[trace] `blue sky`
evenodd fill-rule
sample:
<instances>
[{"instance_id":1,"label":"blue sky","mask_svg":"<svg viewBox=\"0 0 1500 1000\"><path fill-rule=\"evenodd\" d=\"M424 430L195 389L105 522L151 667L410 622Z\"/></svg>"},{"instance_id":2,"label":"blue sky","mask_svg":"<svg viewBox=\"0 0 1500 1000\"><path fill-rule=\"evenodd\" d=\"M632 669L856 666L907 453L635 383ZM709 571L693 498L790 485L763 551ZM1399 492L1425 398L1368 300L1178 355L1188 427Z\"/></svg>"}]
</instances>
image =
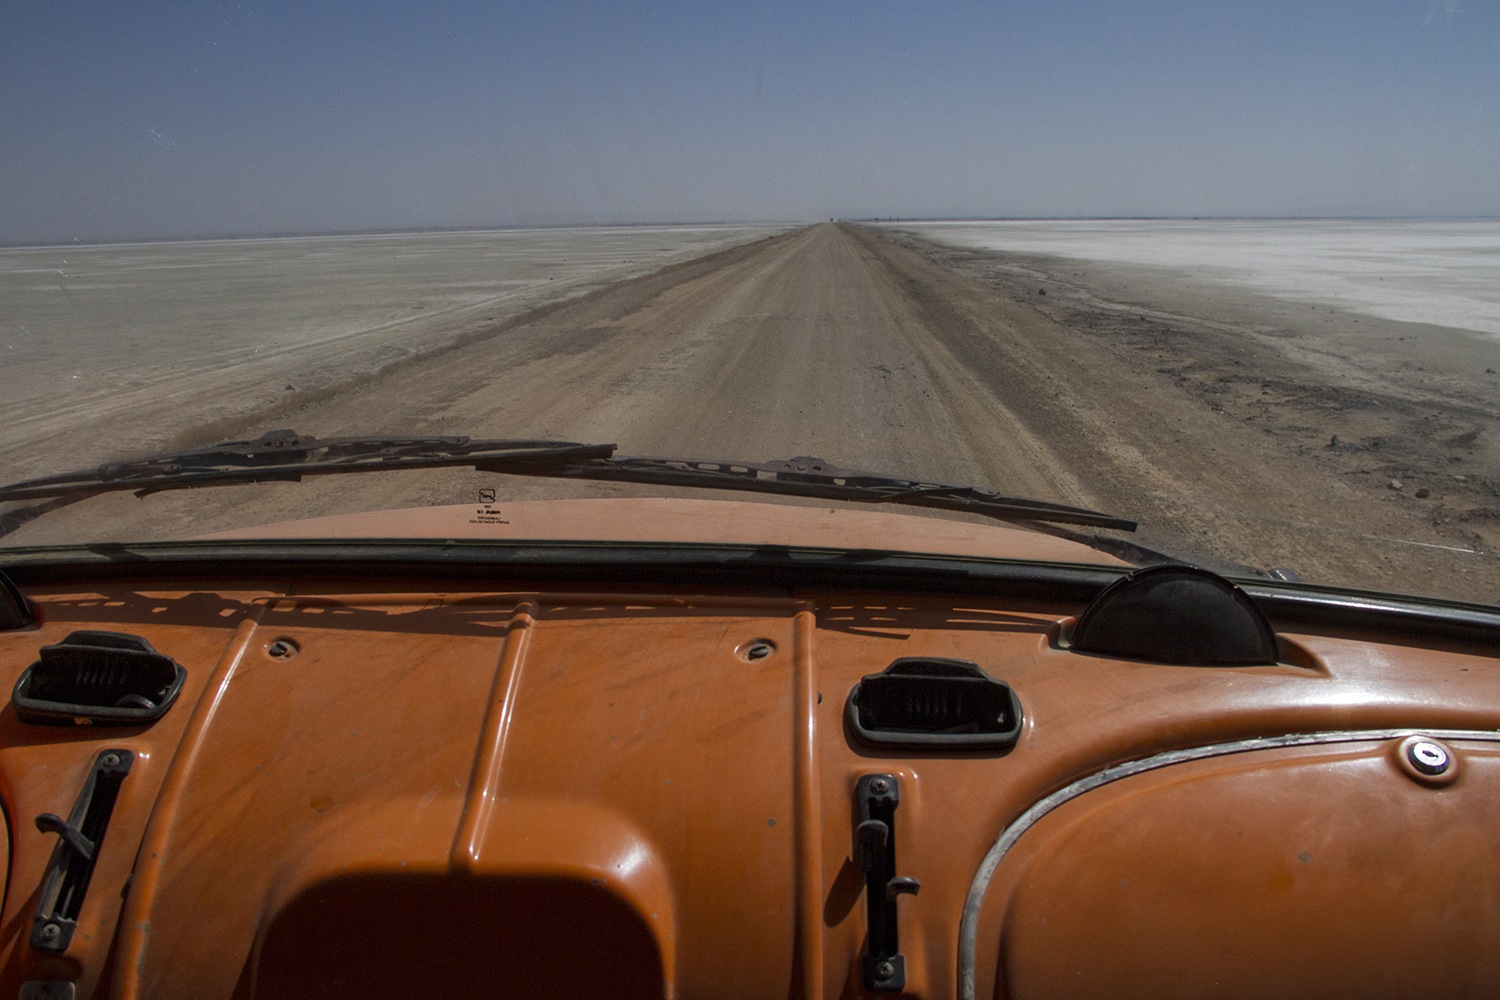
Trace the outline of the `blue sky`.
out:
<instances>
[{"instance_id":1,"label":"blue sky","mask_svg":"<svg viewBox=\"0 0 1500 1000\"><path fill-rule=\"evenodd\" d=\"M1344 215L1500 216L1500 8L1483 0L1368 0L1356 3L919 3L913 2L681 3L6 3L0 17L0 243L519 225L890 216Z\"/></svg>"}]
</instances>

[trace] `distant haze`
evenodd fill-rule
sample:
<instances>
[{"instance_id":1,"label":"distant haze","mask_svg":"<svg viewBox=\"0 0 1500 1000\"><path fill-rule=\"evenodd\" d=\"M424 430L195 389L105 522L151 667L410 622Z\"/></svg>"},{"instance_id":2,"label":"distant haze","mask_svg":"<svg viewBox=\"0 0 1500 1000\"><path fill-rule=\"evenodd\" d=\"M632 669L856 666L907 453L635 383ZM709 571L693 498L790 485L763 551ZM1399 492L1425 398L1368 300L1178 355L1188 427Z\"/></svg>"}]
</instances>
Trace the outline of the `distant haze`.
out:
<instances>
[{"instance_id":1,"label":"distant haze","mask_svg":"<svg viewBox=\"0 0 1500 1000\"><path fill-rule=\"evenodd\" d=\"M57 243L207 236L534 225L848 217L1259 216L1500 216L1500 7L1477 0L1372 0L1356 3L783 3L309 4L269 3L8 3L0 9L0 244Z\"/></svg>"}]
</instances>

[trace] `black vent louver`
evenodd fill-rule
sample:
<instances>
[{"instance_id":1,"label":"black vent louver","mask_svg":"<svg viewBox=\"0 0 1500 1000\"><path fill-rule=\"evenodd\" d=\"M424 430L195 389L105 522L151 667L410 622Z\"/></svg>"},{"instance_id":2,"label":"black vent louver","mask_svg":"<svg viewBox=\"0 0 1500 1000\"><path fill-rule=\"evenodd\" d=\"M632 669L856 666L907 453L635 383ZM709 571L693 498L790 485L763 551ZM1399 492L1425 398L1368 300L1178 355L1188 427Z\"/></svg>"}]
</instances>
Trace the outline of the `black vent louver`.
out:
<instances>
[{"instance_id":1,"label":"black vent louver","mask_svg":"<svg viewBox=\"0 0 1500 1000\"><path fill-rule=\"evenodd\" d=\"M920 749L995 750L1012 746L1019 736L1022 722L1021 705L1009 686L987 674L973 662L953 659L908 657L895 660L884 672L866 676L851 689L846 707L846 722L857 739L870 745Z\"/></svg>"},{"instance_id":2,"label":"black vent louver","mask_svg":"<svg viewBox=\"0 0 1500 1000\"><path fill-rule=\"evenodd\" d=\"M185 669L138 636L106 631L74 631L60 643L40 648L39 658L19 677L11 698L22 721L41 725L138 725L153 722L167 710L180 692L186 675Z\"/></svg>"}]
</instances>

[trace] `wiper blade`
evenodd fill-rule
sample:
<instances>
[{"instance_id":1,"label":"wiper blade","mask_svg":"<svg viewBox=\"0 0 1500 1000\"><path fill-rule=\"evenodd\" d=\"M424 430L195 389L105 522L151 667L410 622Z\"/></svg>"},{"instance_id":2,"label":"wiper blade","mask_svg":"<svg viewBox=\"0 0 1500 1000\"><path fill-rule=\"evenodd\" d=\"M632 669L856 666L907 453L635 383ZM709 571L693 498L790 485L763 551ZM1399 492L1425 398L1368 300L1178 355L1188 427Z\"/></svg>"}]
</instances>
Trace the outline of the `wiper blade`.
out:
<instances>
[{"instance_id":1,"label":"wiper blade","mask_svg":"<svg viewBox=\"0 0 1500 1000\"><path fill-rule=\"evenodd\" d=\"M472 440L467 437L316 438L278 430L253 441L236 441L0 487L0 501L48 500L38 507L5 515L0 535L55 506L107 492L132 491L139 496L169 490L260 482L299 481L305 476L462 466L500 474L735 490L865 503L898 503L977 514L1008 521L1042 521L1135 531L1136 522L1089 510L968 487L897 478L876 473L838 468L821 459L806 457L763 463L729 462L614 456L615 445L529 440Z\"/></svg>"},{"instance_id":2,"label":"wiper blade","mask_svg":"<svg viewBox=\"0 0 1500 1000\"><path fill-rule=\"evenodd\" d=\"M737 490L866 503L897 503L977 514L1007 521L1031 520L1135 531L1137 522L1094 511L977 488L904 479L871 472L838 468L821 459L806 456L764 463L706 461L622 456L603 460L572 462L534 472L538 476Z\"/></svg>"},{"instance_id":3,"label":"wiper blade","mask_svg":"<svg viewBox=\"0 0 1500 1000\"><path fill-rule=\"evenodd\" d=\"M275 431L253 441L234 441L206 448L170 453L51 477L29 480L0 488L0 501L44 499L132 490L138 497L167 490L275 481L300 481L303 476L467 466L480 470L526 475L531 469L573 461L609 458L616 445L530 440L473 440L467 437L316 438L291 431Z\"/></svg>"}]
</instances>

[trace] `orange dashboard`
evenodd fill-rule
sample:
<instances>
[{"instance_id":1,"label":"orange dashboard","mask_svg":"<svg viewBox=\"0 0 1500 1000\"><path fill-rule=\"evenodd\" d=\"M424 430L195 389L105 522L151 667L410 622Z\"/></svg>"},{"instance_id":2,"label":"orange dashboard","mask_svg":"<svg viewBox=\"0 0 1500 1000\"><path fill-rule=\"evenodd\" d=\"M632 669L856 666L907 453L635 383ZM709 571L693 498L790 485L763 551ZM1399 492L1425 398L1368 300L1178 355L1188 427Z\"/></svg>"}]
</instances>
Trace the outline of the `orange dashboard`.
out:
<instances>
[{"instance_id":1,"label":"orange dashboard","mask_svg":"<svg viewBox=\"0 0 1500 1000\"><path fill-rule=\"evenodd\" d=\"M28 721L15 703L0 710L0 775L9 859L0 929L0 990L12 995L134 998L418 995L757 997L1113 995L1493 995L1500 987L1500 675L1493 646L1279 628L1274 664L1203 667L1078 652L1069 641L1083 605L1075 601L872 591L486 589L450 581L135 579L23 585L38 621L0 634L0 680L10 692L41 653L82 632L134 636L183 669L180 691L153 722L105 726L84 718ZM926 741L864 733L880 681L898 659L910 664L898 709L936 718L974 697L1000 698L997 727L934 723ZM89 865L67 844L95 808Z\"/></svg>"}]
</instances>

